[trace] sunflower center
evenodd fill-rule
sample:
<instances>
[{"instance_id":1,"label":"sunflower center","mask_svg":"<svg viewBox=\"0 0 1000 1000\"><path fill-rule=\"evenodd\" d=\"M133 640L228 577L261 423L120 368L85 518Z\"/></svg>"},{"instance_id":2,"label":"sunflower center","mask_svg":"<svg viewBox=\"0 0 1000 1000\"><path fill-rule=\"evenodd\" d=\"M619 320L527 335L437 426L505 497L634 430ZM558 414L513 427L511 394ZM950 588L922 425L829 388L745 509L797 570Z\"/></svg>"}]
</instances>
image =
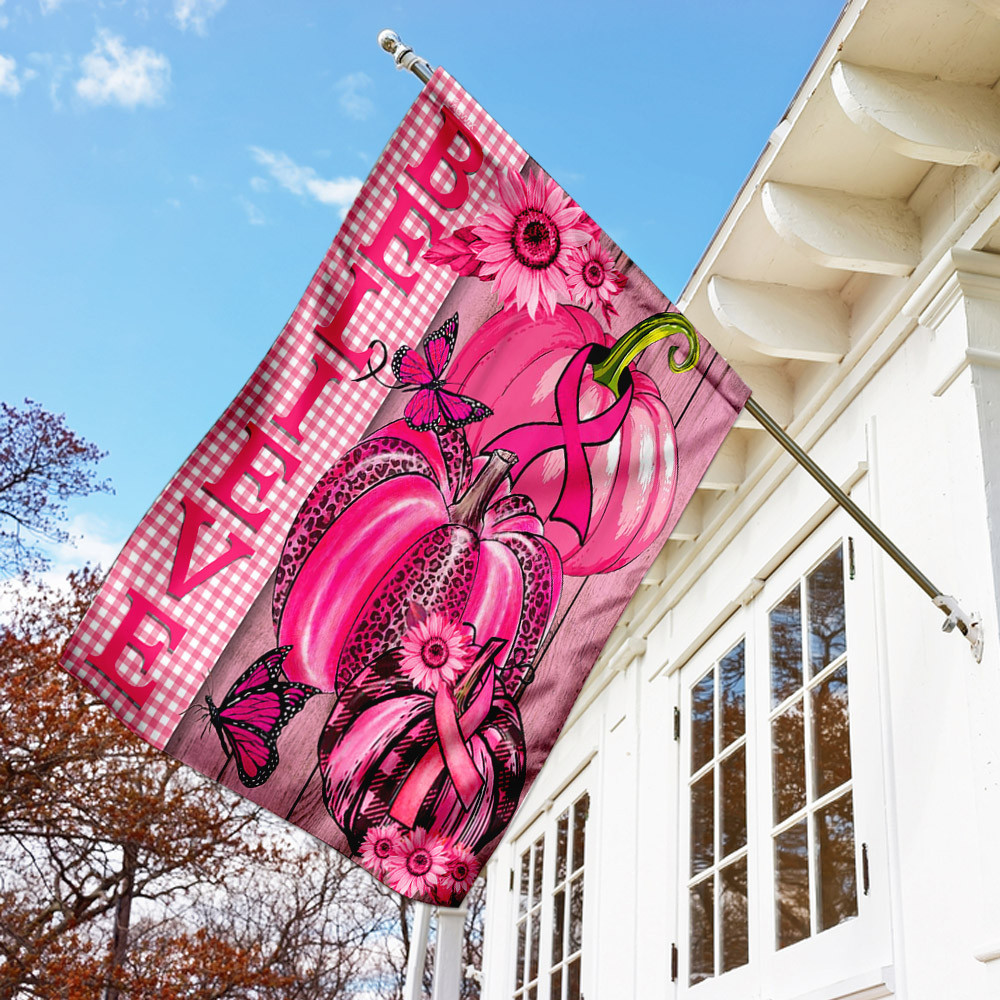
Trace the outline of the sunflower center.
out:
<instances>
[{"instance_id":1,"label":"sunflower center","mask_svg":"<svg viewBox=\"0 0 1000 1000\"><path fill-rule=\"evenodd\" d=\"M453 877L458 881L464 881L468 874L468 866L462 862L456 862L453 866L452 871Z\"/></svg>"},{"instance_id":2,"label":"sunflower center","mask_svg":"<svg viewBox=\"0 0 1000 1000\"><path fill-rule=\"evenodd\" d=\"M511 245L516 258L523 266L533 269L545 269L555 261L559 253L561 244L559 230L549 217L537 209L525 209L519 213L515 219L511 237Z\"/></svg>"},{"instance_id":3,"label":"sunflower center","mask_svg":"<svg viewBox=\"0 0 1000 1000\"><path fill-rule=\"evenodd\" d=\"M583 271L583 279L588 286L595 288L599 287L603 284L605 277L605 270L597 261L591 260L587 264Z\"/></svg>"},{"instance_id":4,"label":"sunflower center","mask_svg":"<svg viewBox=\"0 0 1000 1000\"><path fill-rule=\"evenodd\" d=\"M406 867L410 874L418 876L422 876L427 874L431 867L431 859L429 853L423 849L417 849L412 852L407 859Z\"/></svg>"},{"instance_id":5,"label":"sunflower center","mask_svg":"<svg viewBox=\"0 0 1000 1000\"><path fill-rule=\"evenodd\" d=\"M425 642L421 650L421 656L425 664L429 667L436 668L440 668L447 662L449 655L449 649L447 643L439 637L433 637Z\"/></svg>"},{"instance_id":6,"label":"sunflower center","mask_svg":"<svg viewBox=\"0 0 1000 1000\"><path fill-rule=\"evenodd\" d=\"M392 842L387 838L376 841L374 848L374 852L379 858L384 859L388 858L392 851Z\"/></svg>"}]
</instances>

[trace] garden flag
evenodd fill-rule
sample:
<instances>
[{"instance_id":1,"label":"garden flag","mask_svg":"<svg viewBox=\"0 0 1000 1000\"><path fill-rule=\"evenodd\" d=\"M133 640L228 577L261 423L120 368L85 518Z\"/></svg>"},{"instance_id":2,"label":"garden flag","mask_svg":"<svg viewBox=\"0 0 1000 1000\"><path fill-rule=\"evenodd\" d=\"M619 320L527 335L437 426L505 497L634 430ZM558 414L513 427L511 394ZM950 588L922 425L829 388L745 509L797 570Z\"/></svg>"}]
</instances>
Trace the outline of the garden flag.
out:
<instances>
[{"instance_id":1,"label":"garden flag","mask_svg":"<svg viewBox=\"0 0 1000 1000\"><path fill-rule=\"evenodd\" d=\"M591 667L750 393L745 384L598 226L444 71L436 71L385 148L285 328L253 375L144 516L64 655L65 665L143 738L328 842L408 898L458 905L540 769Z\"/></svg>"}]
</instances>

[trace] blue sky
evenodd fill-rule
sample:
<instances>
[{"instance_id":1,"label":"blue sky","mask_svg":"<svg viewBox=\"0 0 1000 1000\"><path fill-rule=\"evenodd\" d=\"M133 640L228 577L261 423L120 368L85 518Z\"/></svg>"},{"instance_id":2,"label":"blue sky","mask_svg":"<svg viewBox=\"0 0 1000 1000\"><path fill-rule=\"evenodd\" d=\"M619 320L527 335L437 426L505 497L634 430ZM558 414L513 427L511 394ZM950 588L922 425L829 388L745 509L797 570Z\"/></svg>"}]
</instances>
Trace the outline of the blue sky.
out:
<instances>
[{"instance_id":1,"label":"blue sky","mask_svg":"<svg viewBox=\"0 0 1000 1000\"><path fill-rule=\"evenodd\" d=\"M670 296L676 298L838 16L841 0L764 0L638 3L535 2L410 4L329 0L0 0L0 398L15 403L27 396L66 416L71 426L110 453L100 468L117 492L74 503L72 528L83 537L75 554L55 552L57 566L96 557L106 565L164 484L243 383L287 319L334 234L350 198L420 86L375 45L379 29L391 27L434 65L444 64Z\"/></svg>"}]
</instances>

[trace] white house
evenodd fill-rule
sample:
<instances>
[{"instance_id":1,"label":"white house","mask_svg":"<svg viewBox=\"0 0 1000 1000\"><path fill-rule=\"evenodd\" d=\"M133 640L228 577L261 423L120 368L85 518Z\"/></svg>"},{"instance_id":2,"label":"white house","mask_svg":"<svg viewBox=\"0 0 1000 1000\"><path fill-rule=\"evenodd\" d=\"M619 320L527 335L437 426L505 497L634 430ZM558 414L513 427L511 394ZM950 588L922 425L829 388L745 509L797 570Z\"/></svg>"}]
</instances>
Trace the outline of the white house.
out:
<instances>
[{"instance_id":1,"label":"white house","mask_svg":"<svg viewBox=\"0 0 1000 1000\"><path fill-rule=\"evenodd\" d=\"M937 585L980 613L986 644L981 664L959 633L942 634L942 614L747 414L741 417L595 668L553 752L489 866L483 1000L620 1000L626 998L857 1000L889 996L920 1000L1000 998L1000 220L1000 0L850 0L687 285L679 305L752 387L753 394Z\"/></svg>"}]
</instances>

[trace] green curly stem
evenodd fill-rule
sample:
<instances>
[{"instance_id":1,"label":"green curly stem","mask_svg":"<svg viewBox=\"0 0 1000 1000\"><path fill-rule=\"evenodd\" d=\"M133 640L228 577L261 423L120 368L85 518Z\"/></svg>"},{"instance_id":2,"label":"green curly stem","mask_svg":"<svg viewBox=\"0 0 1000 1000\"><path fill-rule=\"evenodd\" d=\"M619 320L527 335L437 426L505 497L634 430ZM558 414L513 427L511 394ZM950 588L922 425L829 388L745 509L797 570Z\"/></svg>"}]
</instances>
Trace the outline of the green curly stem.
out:
<instances>
[{"instance_id":1,"label":"green curly stem","mask_svg":"<svg viewBox=\"0 0 1000 1000\"><path fill-rule=\"evenodd\" d=\"M618 339L606 359L594 365L592 373L594 380L608 387L618 398L621 394L619 380L630 364L641 352L651 345L677 333L684 334L687 342L687 353L683 362L678 364L674 361L679 346L671 346L668 353L668 361L671 372L678 374L692 370L699 360L700 348L698 337L694 327L681 313L668 313L654 314L643 320Z\"/></svg>"}]
</instances>

